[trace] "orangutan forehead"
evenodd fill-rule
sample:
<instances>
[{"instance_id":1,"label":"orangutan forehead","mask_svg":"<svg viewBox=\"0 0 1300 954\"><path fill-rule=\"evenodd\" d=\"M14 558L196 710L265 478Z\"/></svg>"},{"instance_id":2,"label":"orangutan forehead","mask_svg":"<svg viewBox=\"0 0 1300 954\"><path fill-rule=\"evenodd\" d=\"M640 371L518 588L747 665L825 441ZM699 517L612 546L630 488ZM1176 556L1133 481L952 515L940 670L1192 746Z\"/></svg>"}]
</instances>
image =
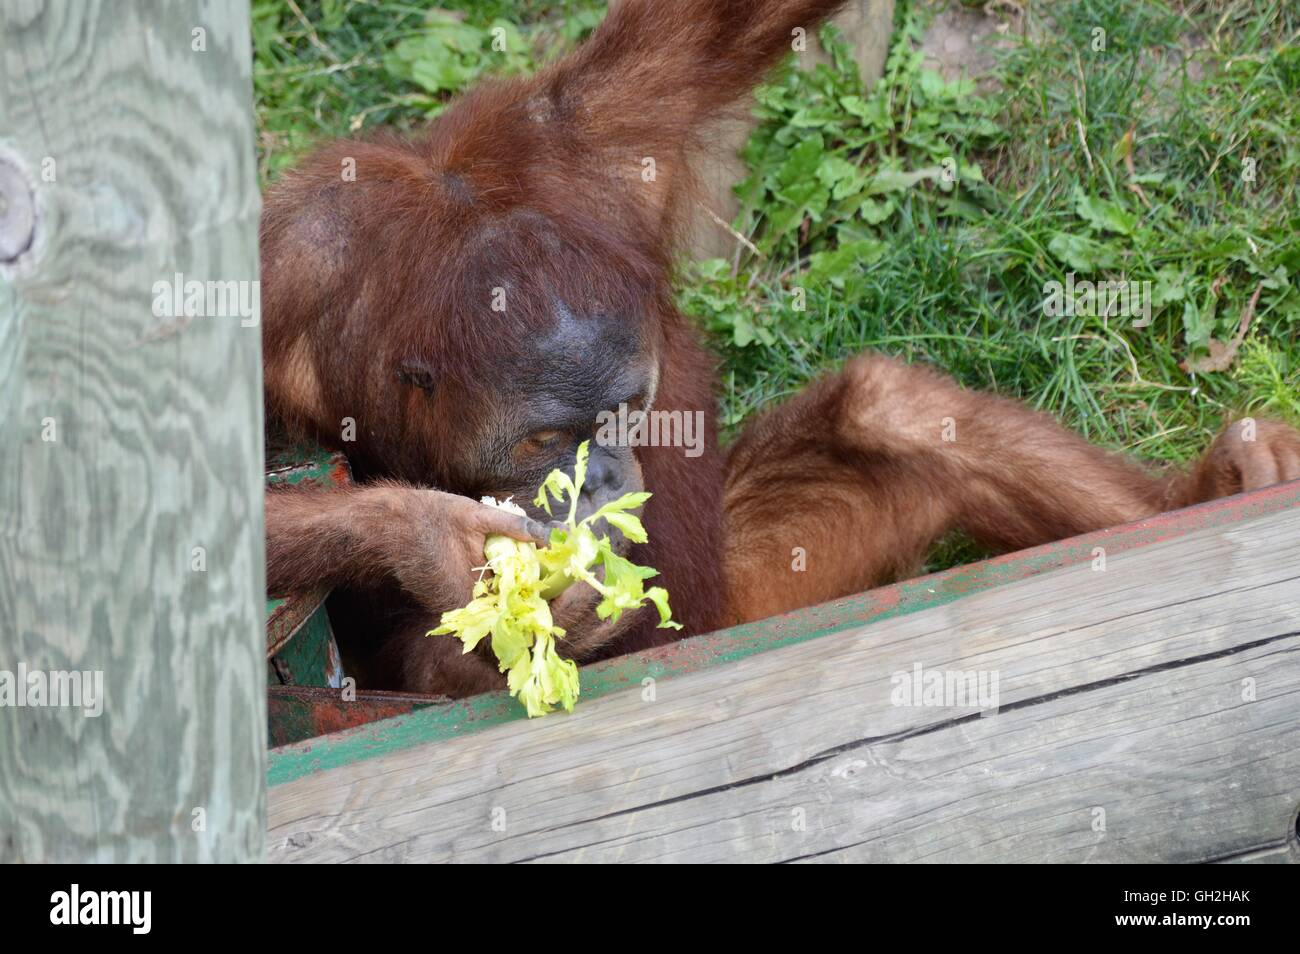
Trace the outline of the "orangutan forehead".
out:
<instances>
[{"instance_id":1,"label":"orangutan forehead","mask_svg":"<svg viewBox=\"0 0 1300 954\"><path fill-rule=\"evenodd\" d=\"M591 404L602 406L606 398L624 389L635 395L634 385L649 374L655 363L657 344L644 333L647 325L643 315L601 310L581 311L558 299L552 306L553 318L547 327L536 334L528 353L519 354L510 378L520 391L532 394L563 391L568 402L581 406Z\"/></svg>"},{"instance_id":2,"label":"orangutan forehead","mask_svg":"<svg viewBox=\"0 0 1300 954\"><path fill-rule=\"evenodd\" d=\"M652 405L658 383L658 340L641 334L642 323L634 317L625 319L609 313L580 314L561 301L554 305L555 317L547 328L529 339L525 346L498 356L499 364L494 370L491 396L480 392L474 400L485 414L479 451L480 460L501 458L515 442L535 431L562 430L578 434L589 433L602 411L617 410L620 404Z\"/></svg>"}]
</instances>

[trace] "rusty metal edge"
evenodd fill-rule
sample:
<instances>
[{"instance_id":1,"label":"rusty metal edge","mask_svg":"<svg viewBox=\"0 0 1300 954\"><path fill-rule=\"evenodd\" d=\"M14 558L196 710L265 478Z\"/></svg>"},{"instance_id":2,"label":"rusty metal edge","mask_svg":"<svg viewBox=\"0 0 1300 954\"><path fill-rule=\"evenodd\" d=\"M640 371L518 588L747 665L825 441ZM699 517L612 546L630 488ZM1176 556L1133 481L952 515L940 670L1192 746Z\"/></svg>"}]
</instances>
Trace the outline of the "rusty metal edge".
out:
<instances>
[{"instance_id":1,"label":"rusty metal edge","mask_svg":"<svg viewBox=\"0 0 1300 954\"><path fill-rule=\"evenodd\" d=\"M582 669L582 697L588 699L641 684L643 678L663 679L734 661L763 651L815 639L868 623L950 603L963 597L1094 558L1093 548L1103 546L1108 554L1137 549L1208 528L1223 527L1284 511L1300 504L1300 480L1218 500L891 585L769 619L696 636L669 645L590 665ZM268 752L268 784L272 786L385 753L457 736L524 717L523 709L503 689L279 748ZM562 712L547 718L564 718Z\"/></svg>"},{"instance_id":2,"label":"rusty metal edge","mask_svg":"<svg viewBox=\"0 0 1300 954\"><path fill-rule=\"evenodd\" d=\"M353 699L345 700L341 689L328 687L278 685L268 687L270 739L283 738L287 744L327 732L340 731L428 707L453 704L449 697L415 693L372 690L357 690Z\"/></svg>"}]
</instances>

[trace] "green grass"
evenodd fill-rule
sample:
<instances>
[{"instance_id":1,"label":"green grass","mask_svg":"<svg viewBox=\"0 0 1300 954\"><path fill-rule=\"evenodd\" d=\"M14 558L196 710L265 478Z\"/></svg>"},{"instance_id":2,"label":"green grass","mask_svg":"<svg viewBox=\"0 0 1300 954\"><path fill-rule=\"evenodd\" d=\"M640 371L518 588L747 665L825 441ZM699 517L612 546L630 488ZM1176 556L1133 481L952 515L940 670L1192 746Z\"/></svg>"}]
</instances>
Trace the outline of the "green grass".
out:
<instances>
[{"instance_id":1,"label":"green grass","mask_svg":"<svg viewBox=\"0 0 1300 954\"><path fill-rule=\"evenodd\" d=\"M858 351L871 347L942 367L968 386L1015 396L1053 413L1094 441L1160 461L1186 462L1204 447L1227 413L1246 411L1300 420L1300 9L1284 0L1169 2L1065 0L1026 3L1029 37L999 55L996 92L980 95L970 83L948 83L922 68L917 48L929 8L901 0L885 80L865 91L842 50L833 66L781 73L758 94L760 125L744 153L752 173L737 189L744 205L736 224L759 252L683 267L680 301L708 330L724 367L723 422L733 431L750 415ZM441 3L440 9L464 10L467 32L429 26L423 7L341 1L300 4L303 18L273 2L255 4L256 81L262 173L271 178L313 140L388 124L407 129L439 111L452 89L491 69L526 70L577 41L599 17L599 3ZM1150 326L1134 327L1130 318L1045 315L1045 284L1074 271L1078 279L1150 281L1153 294ZM1213 342L1229 343L1255 298L1246 340L1223 370L1195 370ZM931 560L936 568L978 556L962 541L948 541ZM504 52L487 49L488 30L513 18ZM1092 49L1097 28L1105 30L1105 50ZM1245 181L1246 159L1254 159L1255 182ZM1185 65L1185 53L1195 47L1196 72Z\"/></svg>"},{"instance_id":2,"label":"green grass","mask_svg":"<svg viewBox=\"0 0 1300 954\"><path fill-rule=\"evenodd\" d=\"M526 0L442 0L438 2L393 3L363 0L253 0L252 16L259 165L263 183L273 178L316 142L386 126L409 131L439 112L453 90L469 86L479 75L525 71L570 47L598 23L605 6L596 0ZM493 50L491 27L502 26L505 50Z\"/></svg>"}]
</instances>

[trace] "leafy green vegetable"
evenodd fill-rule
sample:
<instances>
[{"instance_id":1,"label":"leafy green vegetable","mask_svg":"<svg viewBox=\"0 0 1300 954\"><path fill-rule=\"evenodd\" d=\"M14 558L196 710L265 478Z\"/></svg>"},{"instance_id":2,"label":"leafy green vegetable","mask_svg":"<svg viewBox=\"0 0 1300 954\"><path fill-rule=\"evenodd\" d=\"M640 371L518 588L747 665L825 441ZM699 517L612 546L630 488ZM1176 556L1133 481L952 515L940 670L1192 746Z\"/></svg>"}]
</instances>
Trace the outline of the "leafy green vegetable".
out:
<instances>
[{"instance_id":1,"label":"leafy green vegetable","mask_svg":"<svg viewBox=\"0 0 1300 954\"><path fill-rule=\"evenodd\" d=\"M569 508L563 527L553 529L546 548L494 534L485 541L486 568L493 574L476 582L472 600L466 607L444 613L439 626L426 635L453 635L461 639L468 654L488 635L501 672L507 673L508 690L524 704L530 717L547 714L556 704L571 712L580 690L578 670L573 661L559 656L557 642L566 632L554 624L548 603L578 581L587 584L603 597L595 609L599 619L615 621L625 612L651 602L659 612L660 628L682 628L671 617L667 591L661 587L644 588L643 583L658 571L637 565L615 553L608 536L597 536L592 527L602 519L636 543L645 543L648 537L639 518L629 512L644 505L651 493L632 492L606 504L580 522L576 521L577 503L586 473L588 441L578 447L573 479L557 468L546 477L534 502L550 515L552 500ZM508 500L501 504L487 496L482 502L522 514L523 510ZM597 566L603 569L603 578L595 572Z\"/></svg>"}]
</instances>

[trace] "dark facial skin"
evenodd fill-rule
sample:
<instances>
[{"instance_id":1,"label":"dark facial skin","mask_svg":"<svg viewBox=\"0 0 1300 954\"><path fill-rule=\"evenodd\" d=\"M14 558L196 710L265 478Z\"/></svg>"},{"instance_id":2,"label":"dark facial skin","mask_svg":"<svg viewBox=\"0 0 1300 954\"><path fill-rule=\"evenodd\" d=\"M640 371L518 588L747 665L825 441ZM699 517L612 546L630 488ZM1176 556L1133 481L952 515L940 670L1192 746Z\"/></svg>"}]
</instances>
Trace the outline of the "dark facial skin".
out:
<instances>
[{"instance_id":1,"label":"dark facial skin","mask_svg":"<svg viewBox=\"0 0 1300 954\"><path fill-rule=\"evenodd\" d=\"M538 487L550 471L559 467L572 476L577 447L589 440L588 468L579 500L578 519L622 495L643 489L641 470L630 446L601 446L595 439L601 411L617 413L620 403L635 411L649 407L657 380L657 363L635 320L609 315L576 316L564 303L556 303L554 325L502 372L499 382L502 386L488 410L489 421L479 429L465 456L475 461L472 494L508 497L542 522L553 519L532 503ZM616 541L619 536L612 528L604 528ZM556 519L565 515L556 509Z\"/></svg>"}]
</instances>

